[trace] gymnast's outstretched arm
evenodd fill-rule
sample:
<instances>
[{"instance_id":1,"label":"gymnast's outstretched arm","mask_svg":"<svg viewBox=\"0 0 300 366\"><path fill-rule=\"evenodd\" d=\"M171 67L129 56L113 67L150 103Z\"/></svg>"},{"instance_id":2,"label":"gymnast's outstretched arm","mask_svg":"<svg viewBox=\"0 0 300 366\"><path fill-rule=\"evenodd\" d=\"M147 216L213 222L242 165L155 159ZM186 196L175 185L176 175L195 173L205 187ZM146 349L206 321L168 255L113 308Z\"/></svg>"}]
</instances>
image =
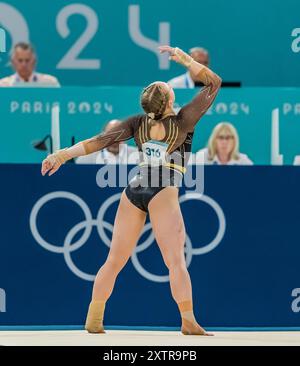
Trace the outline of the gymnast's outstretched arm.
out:
<instances>
[{"instance_id":1,"label":"gymnast's outstretched arm","mask_svg":"<svg viewBox=\"0 0 300 366\"><path fill-rule=\"evenodd\" d=\"M60 167L63 164L67 161L73 158L93 153L109 146L116 142L119 142L127 140L133 137L134 131L134 124L139 122L139 116L134 116L127 119L120 125L116 126L107 132L103 132L91 138L82 141L78 143L71 147L56 151L43 160L42 165L41 172L43 176L49 171L49 177L56 172Z\"/></svg>"},{"instance_id":2,"label":"gymnast's outstretched arm","mask_svg":"<svg viewBox=\"0 0 300 366\"><path fill-rule=\"evenodd\" d=\"M170 56L169 58L189 69L191 73L195 74L200 81L204 84L204 86L192 101L183 107L178 114L182 121L181 126L186 132L192 132L196 124L199 120L206 112L212 104L221 86L222 80L219 76L207 67L197 62L189 55L177 47L175 48L168 46L161 46L159 49L161 53L167 52Z\"/></svg>"}]
</instances>

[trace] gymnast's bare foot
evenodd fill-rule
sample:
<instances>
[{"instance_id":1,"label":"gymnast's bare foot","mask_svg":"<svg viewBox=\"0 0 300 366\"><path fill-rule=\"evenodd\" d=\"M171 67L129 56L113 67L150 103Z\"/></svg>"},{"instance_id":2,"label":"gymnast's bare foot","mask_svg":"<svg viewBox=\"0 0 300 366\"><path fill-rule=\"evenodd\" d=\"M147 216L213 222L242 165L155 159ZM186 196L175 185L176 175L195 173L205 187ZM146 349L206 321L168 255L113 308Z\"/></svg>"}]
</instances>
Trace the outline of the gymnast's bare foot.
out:
<instances>
[{"instance_id":1,"label":"gymnast's bare foot","mask_svg":"<svg viewBox=\"0 0 300 366\"><path fill-rule=\"evenodd\" d=\"M182 319L182 323L181 332L185 335L194 335L209 336L213 336L213 334L212 333L208 333L196 322L190 322L190 321L186 319Z\"/></svg>"},{"instance_id":2,"label":"gymnast's bare foot","mask_svg":"<svg viewBox=\"0 0 300 366\"><path fill-rule=\"evenodd\" d=\"M106 333L103 326L98 325L94 325L88 324L90 325L86 325L85 328L88 332L88 333L95 334L104 334Z\"/></svg>"}]
</instances>

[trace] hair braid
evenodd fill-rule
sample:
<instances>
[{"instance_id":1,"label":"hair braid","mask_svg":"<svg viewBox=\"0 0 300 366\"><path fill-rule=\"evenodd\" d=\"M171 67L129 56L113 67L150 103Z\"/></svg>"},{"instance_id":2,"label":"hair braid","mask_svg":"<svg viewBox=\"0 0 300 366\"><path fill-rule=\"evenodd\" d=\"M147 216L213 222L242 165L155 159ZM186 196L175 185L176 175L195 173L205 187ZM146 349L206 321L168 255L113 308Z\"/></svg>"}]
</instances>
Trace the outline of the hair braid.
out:
<instances>
[{"instance_id":1,"label":"hair braid","mask_svg":"<svg viewBox=\"0 0 300 366\"><path fill-rule=\"evenodd\" d=\"M154 83L155 84L151 84L143 90L141 97L141 104L144 110L152 120L160 120L163 115L166 109L169 99L169 94L164 90L162 86Z\"/></svg>"}]
</instances>

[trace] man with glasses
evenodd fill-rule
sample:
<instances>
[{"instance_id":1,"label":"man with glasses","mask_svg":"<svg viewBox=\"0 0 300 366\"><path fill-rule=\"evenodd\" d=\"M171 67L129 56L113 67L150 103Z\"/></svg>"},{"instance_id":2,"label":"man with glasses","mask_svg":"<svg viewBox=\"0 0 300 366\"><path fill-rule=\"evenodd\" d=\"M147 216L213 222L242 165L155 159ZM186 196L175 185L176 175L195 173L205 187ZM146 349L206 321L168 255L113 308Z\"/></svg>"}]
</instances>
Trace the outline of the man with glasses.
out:
<instances>
[{"instance_id":1,"label":"man with glasses","mask_svg":"<svg viewBox=\"0 0 300 366\"><path fill-rule=\"evenodd\" d=\"M11 62L12 66L15 71L13 75L0 79L0 87L27 86L42 86L59 87L60 85L57 79L50 75L38 73L35 71L36 63L36 54L32 46L28 43L20 42L14 46L11 56Z\"/></svg>"}]
</instances>

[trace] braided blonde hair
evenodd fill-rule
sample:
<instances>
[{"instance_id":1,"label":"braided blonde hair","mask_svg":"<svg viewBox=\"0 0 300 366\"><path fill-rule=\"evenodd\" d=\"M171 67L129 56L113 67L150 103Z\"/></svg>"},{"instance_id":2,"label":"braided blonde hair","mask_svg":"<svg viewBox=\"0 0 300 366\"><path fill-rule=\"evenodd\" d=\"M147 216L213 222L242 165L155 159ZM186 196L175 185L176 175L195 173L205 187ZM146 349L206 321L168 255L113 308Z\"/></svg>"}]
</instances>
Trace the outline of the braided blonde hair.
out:
<instances>
[{"instance_id":1,"label":"braided blonde hair","mask_svg":"<svg viewBox=\"0 0 300 366\"><path fill-rule=\"evenodd\" d=\"M157 82L151 84L142 91L141 98L141 105L146 114L153 120L157 120L161 119L167 107L170 97L169 93L165 89L165 88Z\"/></svg>"}]
</instances>

